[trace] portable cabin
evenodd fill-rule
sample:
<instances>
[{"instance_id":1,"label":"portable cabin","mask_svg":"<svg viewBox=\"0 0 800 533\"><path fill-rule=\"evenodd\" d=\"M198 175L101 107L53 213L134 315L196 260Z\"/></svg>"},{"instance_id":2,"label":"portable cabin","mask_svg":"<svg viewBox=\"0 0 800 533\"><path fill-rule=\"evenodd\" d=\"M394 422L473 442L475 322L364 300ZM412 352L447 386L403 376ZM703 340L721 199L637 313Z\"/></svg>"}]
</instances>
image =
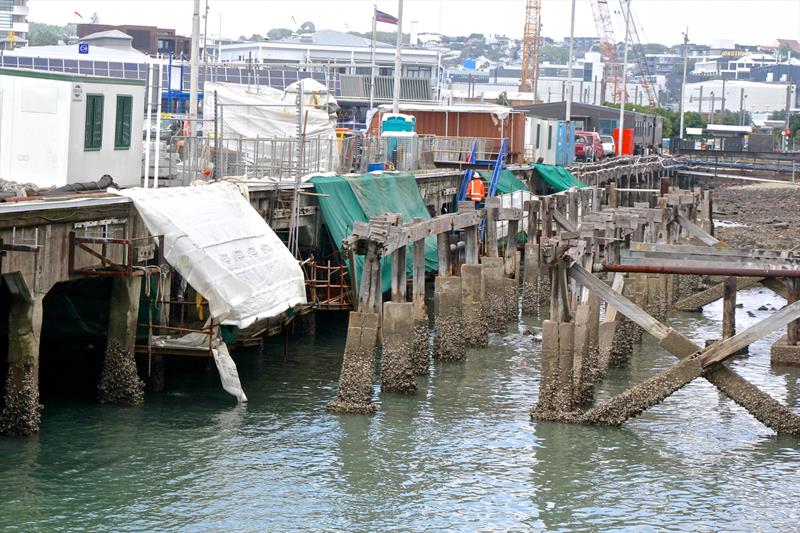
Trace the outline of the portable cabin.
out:
<instances>
[{"instance_id":1,"label":"portable cabin","mask_svg":"<svg viewBox=\"0 0 800 533\"><path fill-rule=\"evenodd\" d=\"M22 183L30 183L40 187L59 186L79 182L95 181L108 174L121 186L140 185L141 172L143 119L145 81L95 77L29 70L0 69L0 179Z\"/></svg>"},{"instance_id":2,"label":"portable cabin","mask_svg":"<svg viewBox=\"0 0 800 533\"><path fill-rule=\"evenodd\" d=\"M508 107L492 104L444 105L401 103L398 108L401 114L414 117L417 135L470 139L477 138L492 140L509 139L508 158L509 163L520 163L524 162L525 130L525 113L517 112ZM379 137L382 132L383 116L392 112L392 105L381 105L368 118L368 131L371 136Z\"/></svg>"}]
</instances>

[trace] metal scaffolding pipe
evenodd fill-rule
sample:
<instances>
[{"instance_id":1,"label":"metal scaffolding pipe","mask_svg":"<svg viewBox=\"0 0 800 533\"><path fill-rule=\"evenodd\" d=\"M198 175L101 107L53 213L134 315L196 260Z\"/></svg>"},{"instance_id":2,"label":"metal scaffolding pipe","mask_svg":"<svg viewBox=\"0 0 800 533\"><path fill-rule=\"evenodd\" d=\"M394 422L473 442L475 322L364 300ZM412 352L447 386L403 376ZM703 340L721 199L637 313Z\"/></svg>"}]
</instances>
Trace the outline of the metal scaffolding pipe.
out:
<instances>
[{"instance_id":1,"label":"metal scaffolding pipe","mask_svg":"<svg viewBox=\"0 0 800 533\"><path fill-rule=\"evenodd\" d=\"M604 263L596 266L594 270L601 272L646 273L681 274L720 276L756 277L763 278L800 278L800 270L761 269L749 268L698 267L658 266L613 264Z\"/></svg>"}]
</instances>

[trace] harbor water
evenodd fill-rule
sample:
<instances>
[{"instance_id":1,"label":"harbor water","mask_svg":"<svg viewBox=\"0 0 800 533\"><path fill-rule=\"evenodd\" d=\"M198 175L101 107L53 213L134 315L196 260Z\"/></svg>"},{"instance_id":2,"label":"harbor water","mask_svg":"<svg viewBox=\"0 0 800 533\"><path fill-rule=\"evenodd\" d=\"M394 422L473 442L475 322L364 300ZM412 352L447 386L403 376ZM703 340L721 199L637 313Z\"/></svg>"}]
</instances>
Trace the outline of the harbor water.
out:
<instances>
[{"instance_id":1,"label":"harbor water","mask_svg":"<svg viewBox=\"0 0 800 533\"><path fill-rule=\"evenodd\" d=\"M526 318L503 335L492 335L489 348L469 351L465 364L433 364L429 379L420 379L418 393L410 397L375 393L380 410L373 416L337 416L326 413L325 405L335 394L343 350L346 314L319 318L316 337L290 339L285 355L280 339L269 339L262 352L240 352L236 357L249 404L238 407L221 389L214 367L196 359L171 369L166 393L148 395L142 408L124 408L67 400L46 404L40 433L29 438L0 438L0 529L7 531L539 531L650 531L796 531L800 520L800 440L776 436L702 378L620 428L574 426L530 421L528 411L538 398L539 342L530 333L540 333L540 321ZM800 410L800 370L769 367L769 346L781 333L777 332L751 346L750 356L737 356L728 364L790 408ZM646 337L628 369L613 370L597 392L604 399L672 364L675 359ZM721 331L721 301L698 313L671 316L669 323L698 342L713 338ZM779 308L784 302L763 288L740 292L739 330L772 313L757 310L764 303Z\"/></svg>"}]
</instances>

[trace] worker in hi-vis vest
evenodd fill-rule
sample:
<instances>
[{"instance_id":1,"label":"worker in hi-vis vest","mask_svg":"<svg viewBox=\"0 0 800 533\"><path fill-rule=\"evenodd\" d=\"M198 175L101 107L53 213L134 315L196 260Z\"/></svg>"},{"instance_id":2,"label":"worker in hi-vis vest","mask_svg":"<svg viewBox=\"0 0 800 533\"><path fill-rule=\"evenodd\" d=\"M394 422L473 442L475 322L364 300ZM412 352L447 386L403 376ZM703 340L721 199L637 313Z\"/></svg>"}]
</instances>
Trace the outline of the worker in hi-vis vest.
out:
<instances>
[{"instance_id":1,"label":"worker in hi-vis vest","mask_svg":"<svg viewBox=\"0 0 800 533\"><path fill-rule=\"evenodd\" d=\"M474 202L477 208L481 207L485 196L485 184L483 180L477 172L475 172L470 182L469 182L466 195L468 199Z\"/></svg>"}]
</instances>

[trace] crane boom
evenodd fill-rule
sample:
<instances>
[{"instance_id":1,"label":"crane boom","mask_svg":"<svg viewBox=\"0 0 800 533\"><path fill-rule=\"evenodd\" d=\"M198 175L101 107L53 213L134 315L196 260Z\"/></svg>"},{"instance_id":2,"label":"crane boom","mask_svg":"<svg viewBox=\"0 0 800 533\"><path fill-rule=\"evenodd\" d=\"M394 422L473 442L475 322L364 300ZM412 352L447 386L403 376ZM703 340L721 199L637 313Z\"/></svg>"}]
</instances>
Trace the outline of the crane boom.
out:
<instances>
[{"instance_id":1,"label":"crane boom","mask_svg":"<svg viewBox=\"0 0 800 533\"><path fill-rule=\"evenodd\" d=\"M638 59L640 72L641 84L645 90L647 95L650 107L655 107L658 103L658 98L652 85L649 69L644 51L636 24L632 23L630 26L630 32L632 40L633 48Z\"/></svg>"},{"instance_id":2,"label":"crane boom","mask_svg":"<svg viewBox=\"0 0 800 533\"><path fill-rule=\"evenodd\" d=\"M606 87L611 88L614 102L620 102L623 88L620 87L621 71L621 67L616 50L616 41L608 4L608 0L591 0L591 4L600 43L599 48L605 64L605 75Z\"/></svg>"},{"instance_id":3,"label":"crane boom","mask_svg":"<svg viewBox=\"0 0 800 533\"><path fill-rule=\"evenodd\" d=\"M522 47L523 48L522 67L520 86L520 91L529 91L533 93L534 98L534 102L538 101L538 77L541 37L541 0L527 0L526 7L526 14Z\"/></svg>"}]
</instances>

